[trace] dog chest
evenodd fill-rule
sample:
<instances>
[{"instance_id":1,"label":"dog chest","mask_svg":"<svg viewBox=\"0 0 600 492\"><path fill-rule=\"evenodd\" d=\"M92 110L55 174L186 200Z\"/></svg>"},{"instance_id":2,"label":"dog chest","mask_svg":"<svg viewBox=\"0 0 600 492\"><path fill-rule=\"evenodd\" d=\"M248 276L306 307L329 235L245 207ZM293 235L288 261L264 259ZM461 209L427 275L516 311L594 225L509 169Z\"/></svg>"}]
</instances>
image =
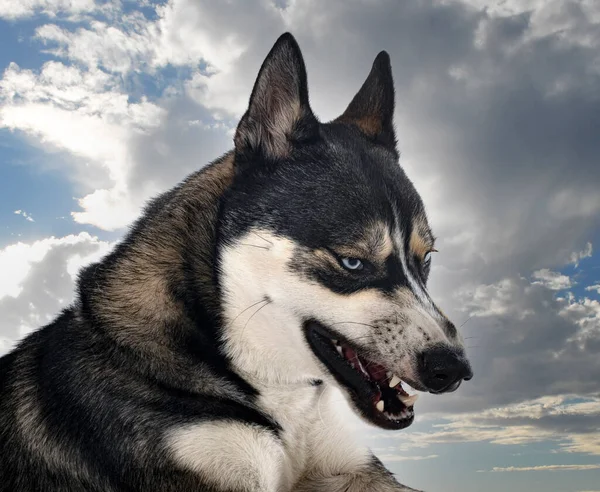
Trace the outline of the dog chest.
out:
<instances>
[{"instance_id":1,"label":"dog chest","mask_svg":"<svg viewBox=\"0 0 600 492\"><path fill-rule=\"evenodd\" d=\"M261 389L261 396L259 402L262 410L270 415L282 428L280 435L284 446L285 454L283 466L285 481L291 484L295 483L312 463L319 452L319 447L316 437L322 434L323 427L328 426L323 417L329 415L328 406L330 402L328 395L329 389L323 384L316 385L308 384L304 385L296 384L290 384Z\"/></svg>"}]
</instances>

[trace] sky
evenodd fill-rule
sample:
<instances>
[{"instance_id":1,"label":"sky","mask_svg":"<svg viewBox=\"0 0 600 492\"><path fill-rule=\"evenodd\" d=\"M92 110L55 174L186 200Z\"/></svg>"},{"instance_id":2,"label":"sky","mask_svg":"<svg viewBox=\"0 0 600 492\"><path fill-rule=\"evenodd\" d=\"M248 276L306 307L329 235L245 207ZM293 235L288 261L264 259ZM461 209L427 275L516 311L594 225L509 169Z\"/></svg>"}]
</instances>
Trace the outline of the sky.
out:
<instances>
[{"instance_id":1,"label":"sky","mask_svg":"<svg viewBox=\"0 0 600 492\"><path fill-rule=\"evenodd\" d=\"M0 0L0 354L8 351L18 339L46 323L73 300L74 277L80 267L103 256L121 238L146 201L231 148L234 128L245 107L259 66L279 34L291 30L302 48L307 66L312 109L324 122L339 115L363 82L377 53L385 49L391 55L397 100L395 117L402 165L422 195L438 242L429 284L434 298L462 330L476 377L449 396L422 395L416 406L417 420L409 429L394 433L363 426L356 431L403 483L432 492L600 491L600 9L598 0L327 0L230 0L221 2L193 0L103 2L92 0Z\"/></svg>"}]
</instances>

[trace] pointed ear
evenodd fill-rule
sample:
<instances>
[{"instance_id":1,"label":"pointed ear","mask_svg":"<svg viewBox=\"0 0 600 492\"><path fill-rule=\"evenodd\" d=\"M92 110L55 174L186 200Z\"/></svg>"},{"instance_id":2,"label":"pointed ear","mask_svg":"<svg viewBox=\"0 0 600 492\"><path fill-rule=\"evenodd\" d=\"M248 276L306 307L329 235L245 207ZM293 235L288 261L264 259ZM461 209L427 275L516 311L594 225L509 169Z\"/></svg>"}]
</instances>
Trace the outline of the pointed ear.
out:
<instances>
[{"instance_id":1,"label":"pointed ear","mask_svg":"<svg viewBox=\"0 0 600 492\"><path fill-rule=\"evenodd\" d=\"M261 152L268 158L282 158L289 154L293 140L307 136L307 132L315 129L317 121L312 112L309 105L306 70L300 48L291 33L285 33L276 42L263 63L260 70L251 95L248 109L238 125L234 140L237 152Z\"/></svg>"},{"instance_id":2,"label":"pointed ear","mask_svg":"<svg viewBox=\"0 0 600 492\"><path fill-rule=\"evenodd\" d=\"M395 102L394 87L390 59L388 52L382 51L378 55L366 80L343 114L334 121L356 125L364 134L396 152L396 141L393 123L394 106Z\"/></svg>"}]
</instances>

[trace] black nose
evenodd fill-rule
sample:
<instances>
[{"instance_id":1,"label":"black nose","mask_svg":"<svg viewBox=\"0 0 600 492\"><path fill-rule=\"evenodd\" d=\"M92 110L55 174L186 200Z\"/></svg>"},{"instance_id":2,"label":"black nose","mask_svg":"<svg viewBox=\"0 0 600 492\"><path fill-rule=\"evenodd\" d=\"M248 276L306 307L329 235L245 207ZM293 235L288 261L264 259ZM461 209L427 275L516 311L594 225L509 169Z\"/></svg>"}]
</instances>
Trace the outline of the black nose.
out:
<instances>
[{"instance_id":1,"label":"black nose","mask_svg":"<svg viewBox=\"0 0 600 492\"><path fill-rule=\"evenodd\" d=\"M460 385L463 380L470 380L473 376L472 370L468 362L462 353L448 347L437 347L428 350L422 353L419 358L419 375L422 383L433 393L439 393L455 391Z\"/></svg>"}]
</instances>

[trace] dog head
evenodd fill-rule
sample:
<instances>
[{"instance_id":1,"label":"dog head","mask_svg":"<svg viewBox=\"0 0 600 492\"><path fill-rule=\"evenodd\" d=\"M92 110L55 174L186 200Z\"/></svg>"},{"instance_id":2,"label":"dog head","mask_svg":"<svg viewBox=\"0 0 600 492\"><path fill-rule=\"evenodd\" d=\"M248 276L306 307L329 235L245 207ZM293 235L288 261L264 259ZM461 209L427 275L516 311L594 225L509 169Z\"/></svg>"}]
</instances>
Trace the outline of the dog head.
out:
<instances>
[{"instance_id":1,"label":"dog head","mask_svg":"<svg viewBox=\"0 0 600 492\"><path fill-rule=\"evenodd\" d=\"M309 106L305 66L298 46L292 36L286 33L278 40L261 67L248 107L235 134L235 179L223 200L219 226L218 275L224 313L223 343L235 366L260 380L286 383L314 378L338 382L362 417L384 428L399 429L412 424L414 396L407 393L404 382L419 390L440 393L452 391L473 375L458 331L430 298L426 286L435 245L421 198L399 164L393 125L394 91L389 55L379 53L366 80L342 116L329 123L320 123Z\"/></svg>"}]
</instances>

